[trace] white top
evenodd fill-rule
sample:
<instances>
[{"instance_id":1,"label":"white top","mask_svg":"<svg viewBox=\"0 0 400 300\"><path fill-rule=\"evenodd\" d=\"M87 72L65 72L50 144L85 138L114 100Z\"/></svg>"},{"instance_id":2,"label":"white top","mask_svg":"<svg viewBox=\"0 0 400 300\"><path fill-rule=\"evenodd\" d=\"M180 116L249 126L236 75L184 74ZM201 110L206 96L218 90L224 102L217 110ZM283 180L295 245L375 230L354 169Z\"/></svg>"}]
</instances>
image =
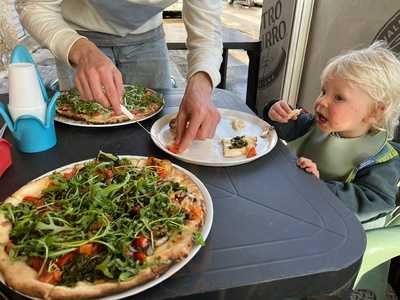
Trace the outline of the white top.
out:
<instances>
[{"instance_id":1,"label":"white top","mask_svg":"<svg viewBox=\"0 0 400 300\"><path fill-rule=\"evenodd\" d=\"M162 24L162 10L176 1L172 0L120 0L116 1L104 0L16 0L17 8L22 23L28 32L40 43L49 49L54 55L58 59L69 65L68 56L72 45L79 39L83 37L77 33L77 30L95 31L122 36L129 34L139 34L156 28ZM188 35L187 41L188 55L188 79L196 72L202 71L209 73L214 87L220 82L219 68L222 58L222 28L221 24L222 0L183 0L182 16Z\"/></svg>"}]
</instances>

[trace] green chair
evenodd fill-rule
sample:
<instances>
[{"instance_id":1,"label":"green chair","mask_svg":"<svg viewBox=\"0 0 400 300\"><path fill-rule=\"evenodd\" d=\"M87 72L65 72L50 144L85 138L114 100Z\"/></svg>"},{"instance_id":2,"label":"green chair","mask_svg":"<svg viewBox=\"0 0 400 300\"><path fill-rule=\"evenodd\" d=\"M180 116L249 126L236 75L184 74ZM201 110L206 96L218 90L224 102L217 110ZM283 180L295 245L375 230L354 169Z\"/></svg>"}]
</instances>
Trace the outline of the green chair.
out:
<instances>
[{"instance_id":1,"label":"green chair","mask_svg":"<svg viewBox=\"0 0 400 300\"><path fill-rule=\"evenodd\" d=\"M400 209L398 206L386 219L385 227L370 230L366 230L367 243L366 248L360 269L354 285L354 289L365 289L373 291L376 297L376 300L385 300L386 298L387 283L390 261L393 258L400 255Z\"/></svg>"}]
</instances>

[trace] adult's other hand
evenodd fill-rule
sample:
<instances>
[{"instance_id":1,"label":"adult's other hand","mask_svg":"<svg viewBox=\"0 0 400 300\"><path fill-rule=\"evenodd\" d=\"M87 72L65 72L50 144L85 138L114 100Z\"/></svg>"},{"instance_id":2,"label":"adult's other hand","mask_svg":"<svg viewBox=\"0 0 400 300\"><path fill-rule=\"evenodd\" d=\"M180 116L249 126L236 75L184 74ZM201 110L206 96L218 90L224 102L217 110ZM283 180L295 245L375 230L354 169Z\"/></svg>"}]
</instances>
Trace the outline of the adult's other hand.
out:
<instances>
[{"instance_id":1,"label":"adult's other hand","mask_svg":"<svg viewBox=\"0 0 400 300\"><path fill-rule=\"evenodd\" d=\"M83 99L88 100L94 100L106 107L111 106L116 114L121 114L120 103L124 91L123 86L122 75L109 58L100 51L95 44L86 39L80 39L74 43L69 53L69 60L76 69L75 83Z\"/></svg>"},{"instance_id":2,"label":"adult's other hand","mask_svg":"<svg viewBox=\"0 0 400 300\"><path fill-rule=\"evenodd\" d=\"M217 126L220 120L220 115L217 109L212 102L212 84L209 75L203 72L198 72L191 77L186 88L177 117L177 132L176 143L178 146L178 152L181 152L188 148L194 139L204 139L213 137Z\"/></svg>"}]
</instances>

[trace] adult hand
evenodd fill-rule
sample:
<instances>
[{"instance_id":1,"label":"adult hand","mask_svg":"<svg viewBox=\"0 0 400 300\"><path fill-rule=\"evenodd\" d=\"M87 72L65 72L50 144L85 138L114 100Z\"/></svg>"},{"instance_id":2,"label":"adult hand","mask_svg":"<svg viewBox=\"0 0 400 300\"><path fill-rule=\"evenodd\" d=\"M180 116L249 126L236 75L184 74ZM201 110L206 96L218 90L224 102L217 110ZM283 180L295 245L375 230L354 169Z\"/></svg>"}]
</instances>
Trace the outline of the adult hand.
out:
<instances>
[{"instance_id":1,"label":"adult hand","mask_svg":"<svg viewBox=\"0 0 400 300\"><path fill-rule=\"evenodd\" d=\"M268 113L268 117L273 121L281 123L286 123L291 119L293 110L292 110L285 100L280 100L272 105Z\"/></svg>"},{"instance_id":2,"label":"adult hand","mask_svg":"<svg viewBox=\"0 0 400 300\"><path fill-rule=\"evenodd\" d=\"M123 86L122 75L109 58L100 51L95 44L85 39L80 39L74 43L69 53L69 59L72 65L76 67L75 83L82 97L82 99L96 101L106 107L112 106L113 109L116 114L121 114L120 104L124 91Z\"/></svg>"},{"instance_id":3,"label":"adult hand","mask_svg":"<svg viewBox=\"0 0 400 300\"><path fill-rule=\"evenodd\" d=\"M194 139L204 139L213 137L217 126L220 120L220 115L217 109L212 102L212 85L210 77L205 72L198 72L191 77L186 88L177 117L177 130L176 143L178 147L178 152L181 152L188 148Z\"/></svg>"},{"instance_id":4,"label":"adult hand","mask_svg":"<svg viewBox=\"0 0 400 300\"><path fill-rule=\"evenodd\" d=\"M320 177L319 170L318 172L317 166L312 160L302 157L300 157L297 161L297 166L309 173L312 174L318 178Z\"/></svg>"}]
</instances>

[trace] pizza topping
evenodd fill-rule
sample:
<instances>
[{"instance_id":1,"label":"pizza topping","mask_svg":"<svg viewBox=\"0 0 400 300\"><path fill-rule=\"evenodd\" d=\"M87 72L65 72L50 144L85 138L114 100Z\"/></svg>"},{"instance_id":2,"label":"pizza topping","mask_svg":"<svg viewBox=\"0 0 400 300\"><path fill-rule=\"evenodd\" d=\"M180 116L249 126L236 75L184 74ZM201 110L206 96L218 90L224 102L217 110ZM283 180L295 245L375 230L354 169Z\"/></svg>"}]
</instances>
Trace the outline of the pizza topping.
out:
<instances>
[{"instance_id":1,"label":"pizza topping","mask_svg":"<svg viewBox=\"0 0 400 300\"><path fill-rule=\"evenodd\" d=\"M194 219L201 218L203 213L203 209L202 211L201 207L195 206L191 206L190 211L190 219Z\"/></svg>"},{"instance_id":2,"label":"pizza topping","mask_svg":"<svg viewBox=\"0 0 400 300\"><path fill-rule=\"evenodd\" d=\"M86 101L81 99L78 89L75 88L65 92L58 98L57 102L57 106L64 108L61 110L67 110L67 108L71 109L73 112L80 113L89 114L93 114L97 112L109 112L111 111L104 107L96 101Z\"/></svg>"},{"instance_id":3,"label":"pizza topping","mask_svg":"<svg viewBox=\"0 0 400 300\"><path fill-rule=\"evenodd\" d=\"M249 148L248 146L247 153L247 158L250 158L256 156L256 150L255 146L250 146Z\"/></svg>"},{"instance_id":4,"label":"pizza topping","mask_svg":"<svg viewBox=\"0 0 400 300\"><path fill-rule=\"evenodd\" d=\"M90 243L82 245L79 248L79 253L86 256L92 256L98 252L99 250L99 246L95 243Z\"/></svg>"},{"instance_id":5,"label":"pizza topping","mask_svg":"<svg viewBox=\"0 0 400 300\"><path fill-rule=\"evenodd\" d=\"M204 238L203 237L201 233L201 232L196 231L193 235L193 239L196 245L204 246L205 244Z\"/></svg>"},{"instance_id":6,"label":"pizza topping","mask_svg":"<svg viewBox=\"0 0 400 300\"><path fill-rule=\"evenodd\" d=\"M228 147L231 149L240 148L244 147L248 145L248 143L245 139L244 140L245 136L236 136L232 138L231 137L230 143L231 141L231 145Z\"/></svg>"},{"instance_id":7,"label":"pizza topping","mask_svg":"<svg viewBox=\"0 0 400 300\"><path fill-rule=\"evenodd\" d=\"M146 249L149 245L149 240L142 234L140 234L134 241L133 243L136 248Z\"/></svg>"},{"instance_id":8,"label":"pizza topping","mask_svg":"<svg viewBox=\"0 0 400 300\"><path fill-rule=\"evenodd\" d=\"M54 285L60 283L62 278L62 272L58 270L56 270L51 272L45 271L41 273L38 279L38 280L42 282L52 284Z\"/></svg>"},{"instance_id":9,"label":"pizza topping","mask_svg":"<svg viewBox=\"0 0 400 300\"><path fill-rule=\"evenodd\" d=\"M123 104L129 111L138 110L145 110L150 103L155 103L161 106L163 102L162 97L148 90L141 86L138 85L134 86L130 85L125 87L125 93L123 97Z\"/></svg>"},{"instance_id":10,"label":"pizza topping","mask_svg":"<svg viewBox=\"0 0 400 300\"><path fill-rule=\"evenodd\" d=\"M167 145L167 149L171 152L175 154L178 154L179 147L175 144L169 144L171 145Z\"/></svg>"},{"instance_id":11,"label":"pizza topping","mask_svg":"<svg viewBox=\"0 0 400 300\"><path fill-rule=\"evenodd\" d=\"M8 236L14 242L8 255L14 259L27 259L30 266L38 272L39 280L53 284L73 286L79 281L113 280L118 281L125 281L139 273L141 269L149 266L146 257L151 256L158 247L183 230L190 219L205 214L201 208L192 208L196 198L187 192L187 188L172 180L170 174L172 166L168 161L151 158L139 166L128 159L122 159L112 154L100 152L96 160L91 161L75 169L73 176L65 176L69 171L60 173L56 172L50 176L51 185L42 190L40 198L29 196L16 206L8 203L0 205L0 213L4 215L13 226ZM49 210L44 214L40 212L43 207ZM160 175L159 170L164 170L167 176ZM181 198L181 203L172 200L176 198ZM36 205L40 199L41 207Z\"/></svg>"},{"instance_id":12,"label":"pizza topping","mask_svg":"<svg viewBox=\"0 0 400 300\"><path fill-rule=\"evenodd\" d=\"M145 259L146 256L144 252L140 251L138 252L134 252L134 259L140 262L141 263L143 263Z\"/></svg>"},{"instance_id":13,"label":"pizza topping","mask_svg":"<svg viewBox=\"0 0 400 300\"><path fill-rule=\"evenodd\" d=\"M37 207L43 206L44 204L43 200L39 197L29 196L25 196L23 199L23 201L29 202L36 206Z\"/></svg>"},{"instance_id":14,"label":"pizza topping","mask_svg":"<svg viewBox=\"0 0 400 300\"><path fill-rule=\"evenodd\" d=\"M130 212L132 216L135 216L140 213L141 207L140 205L137 205L133 206Z\"/></svg>"},{"instance_id":15,"label":"pizza topping","mask_svg":"<svg viewBox=\"0 0 400 300\"><path fill-rule=\"evenodd\" d=\"M76 254L76 252L74 251L67 253L62 256L61 257L57 259L56 263L58 267L62 268L65 265L71 262L74 258Z\"/></svg>"},{"instance_id":16,"label":"pizza topping","mask_svg":"<svg viewBox=\"0 0 400 300\"><path fill-rule=\"evenodd\" d=\"M70 172L67 172L63 173L63 175L66 179L70 179L75 176L78 171L78 169L74 167Z\"/></svg>"},{"instance_id":17,"label":"pizza topping","mask_svg":"<svg viewBox=\"0 0 400 300\"><path fill-rule=\"evenodd\" d=\"M28 263L33 269L39 273L42 268L42 267L44 263L44 259L38 256L31 256L33 257L29 257Z\"/></svg>"}]
</instances>

